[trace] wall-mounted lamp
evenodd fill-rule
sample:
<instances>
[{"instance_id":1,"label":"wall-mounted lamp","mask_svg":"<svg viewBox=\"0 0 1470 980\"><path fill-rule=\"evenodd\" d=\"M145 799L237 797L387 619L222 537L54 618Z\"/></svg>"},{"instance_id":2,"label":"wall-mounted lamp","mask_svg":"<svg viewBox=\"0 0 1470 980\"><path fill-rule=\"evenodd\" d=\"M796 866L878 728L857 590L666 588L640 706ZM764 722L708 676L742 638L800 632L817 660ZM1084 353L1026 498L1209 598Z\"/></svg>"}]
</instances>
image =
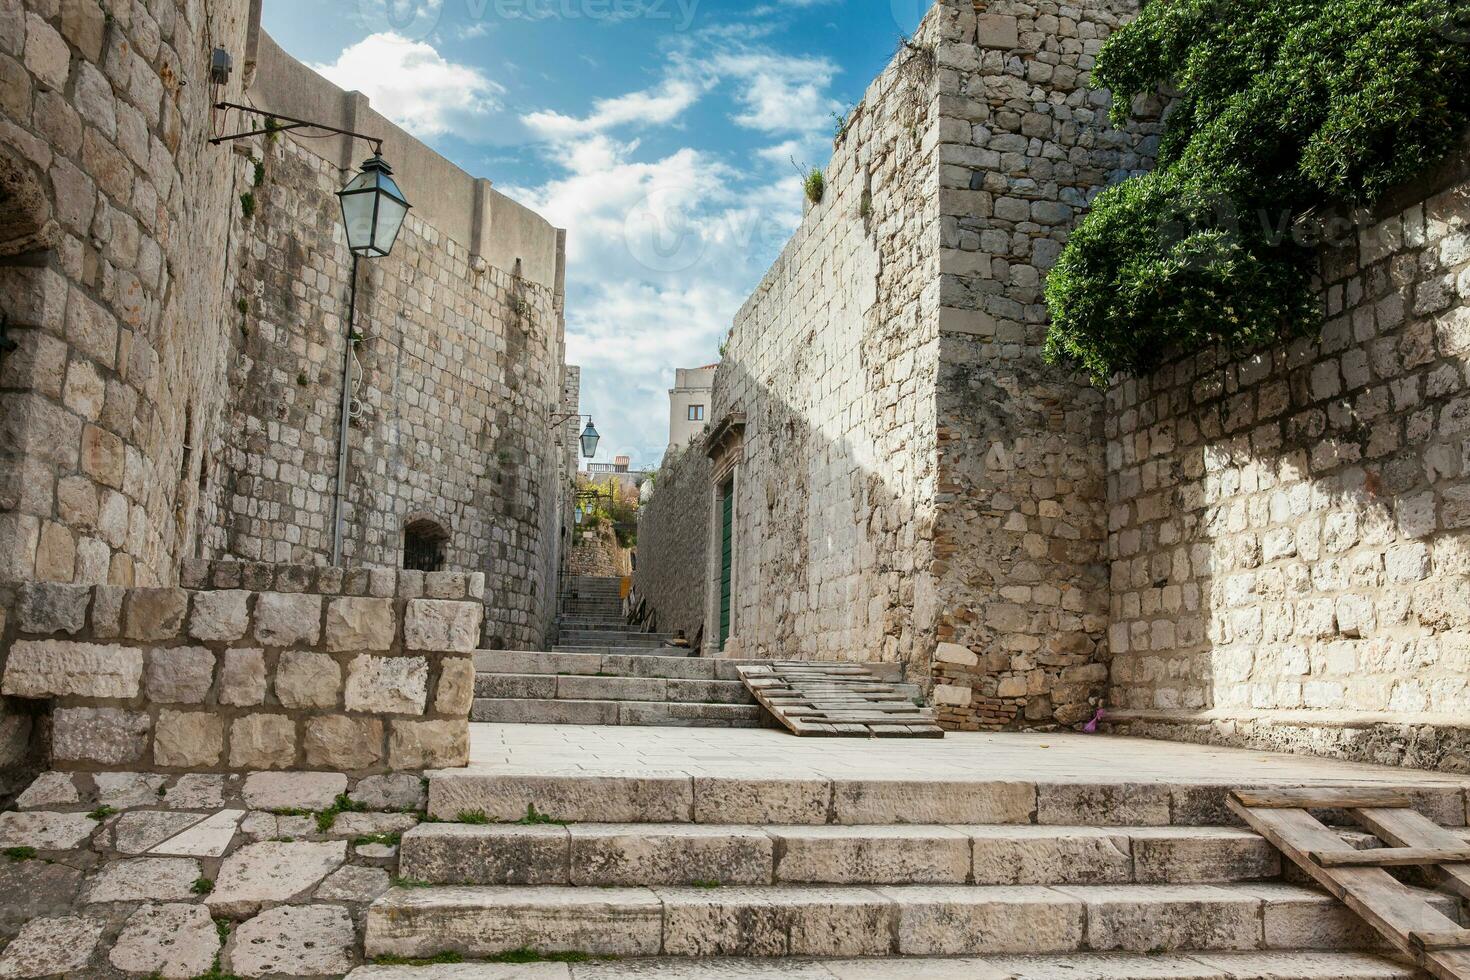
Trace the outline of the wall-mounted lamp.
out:
<instances>
[{"instance_id":1,"label":"wall-mounted lamp","mask_svg":"<svg viewBox=\"0 0 1470 980\"><path fill-rule=\"evenodd\" d=\"M568 420L586 418L587 422L579 438L581 451L584 458L591 459L595 457L601 434L596 430L590 415L582 415L578 413L553 413L552 418L553 426L559 425Z\"/></svg>"},{"instance_id":2,"label":"wall-mounted lamp","mask_svg":"<svg viewBox=\"0 0 1470 980\"><path fill-rule=\"evenodd\" d=\"M392 175L392 171L381 155L382 138L232 102L218 102L214 108L227 114L234 111L264 118L264 127L213 137L209 142L213 145L260 135L268 135L300 129L313 129L363 140L373 145L373 155L363 163L360 172L338 192L349 250L352 256L343 367L334 523L331 560L333 566L341 564L347 472L348 429L350 424L352 355L353 345L359 338L354 327L359 258L383 258L390 254L411 206ZM211 76L228 78L230 56L218 48L212 57Z\"/></svg>"}]
</instances>

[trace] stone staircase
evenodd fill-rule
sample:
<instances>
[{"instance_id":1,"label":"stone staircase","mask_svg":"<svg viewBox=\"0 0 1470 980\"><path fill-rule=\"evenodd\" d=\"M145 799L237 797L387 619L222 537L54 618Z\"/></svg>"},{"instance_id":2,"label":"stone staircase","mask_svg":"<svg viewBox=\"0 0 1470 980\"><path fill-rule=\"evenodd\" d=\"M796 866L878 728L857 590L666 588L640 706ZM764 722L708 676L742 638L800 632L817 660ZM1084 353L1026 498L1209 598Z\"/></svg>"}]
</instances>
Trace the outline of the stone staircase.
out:
<instances>
[{"instance_id":1,"label":"stone staircase","mask_svg":"<svg viewBox=\"0 0 1470 980\"><path fill-rule=\"evenodd\" d=\"M1135 790L1130 784L1049 785L1016 781L835 779L794 772L788 777L661 773L475 772L435 773L429 785L429 813L445 823L424 823L402 836L399 886L386 893L366 913L367 957L428 958L448 953L483 960L518 950L592 962L544 974L566 977L1009 978L1337 980L1416 977L1416 972L1378 954L1379 938L1331 896L1284 874L1278 853L1255 833L1223 823L1223 801L1181 793L1166 825L1140 825ZM526 975L464 965L453 976L494 978ZM390 975L407 980L435 975L402 966ZM1457 909L1453 898L1435 893L1448 911Z\"/></svg>"},{"instance_id":2,"label":"stone staircase","mask_svg":"<svg viewBox=\"0 0 1470 980\"><path fill-rule=\"evenodd\" d=\"M480 651L475 655L476 679L471 721L510 723L727 727L753 727L762 724L762 711L736 674L734 661L620 652L628 648L610 648L608 652L542 652Z\"/></svg>"}]
</instances>

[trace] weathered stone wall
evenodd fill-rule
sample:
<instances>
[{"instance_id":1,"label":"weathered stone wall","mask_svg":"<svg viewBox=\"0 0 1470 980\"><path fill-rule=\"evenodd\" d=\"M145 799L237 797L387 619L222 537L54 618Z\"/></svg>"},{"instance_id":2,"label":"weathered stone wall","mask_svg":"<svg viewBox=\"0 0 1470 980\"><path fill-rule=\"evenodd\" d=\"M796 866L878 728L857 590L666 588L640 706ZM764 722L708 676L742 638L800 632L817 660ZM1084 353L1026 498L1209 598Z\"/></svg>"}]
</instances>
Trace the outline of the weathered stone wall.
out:
<instances>
[{"instance_id":1,"label":"weathered stone wall","mask_svg":"<svg viewBox=\"0 0 1470 980\"><path fill-rule=\"evenodd\" d=\"M921 28L919 46L902 49L853 112L826 171L826 191L737 316L717 373L710 422L716 428L730 412L744 413L746 426L735 475L734 607L727 655L927 662L934 629L930 557L935 467L934 381L937 365L938 242L935 151L935 70L930 51L935 17ZM718 588L707 587L706 648L719 647ZM712 522L706 582L719 582L718 521ZM693 501L669 507L674 515L697 506Z\"/></svg>"},{"instance_id":2,"label":"weathered stone wall","mask_svg":"<svg viewBox=\"0 0 1470 980\"><path fill-rule=\"evenodd\" d=\"M604 521L594 528L581 530L574 536L572 545L566 557L566 574L570 576L609 577L624 577L632 574L632 551L619 545L615 531L610 523Z\"/></svg>"},{"instance_id":3,"label":"weathered stone wall","mask_svg":"<svg viewBox=\"0 0 1470 980\"><path fill-rule=\"evenodd\" d=\"M1107 616L1101 396L1078 377L1042 364L1046 316L1040 288L1074 220L1103 186L1149 167L1153 124L1116 132L1106 122L1107 95L1086 88L1094 57L1111 31L1136 7L1128 0L1097 0L1079 7L1001 2L986 5L940 0L852 115L827 172L827 190L737 319L717 376L712 426L734 412L746 417L735 473L736 528L733 649L741 654L895 660L933 689L942 720L953 728L1075 724L1091 716L1104 693ZM705 623L718 621L718 558L711 529L707 542ZM669 514L693 509L695 500L666 501ZM668 601L668 587L649 587L655 608Z\"/></svg>"},{"instance_id":4,"label":"weathered stone wall","mask_svg":"<svg viewBox=\"0 0 1470 980\"><path fill-rule=\"evenodd\" d=\"M356 305L352 412L342 565L401 566L405 525L427 519L445 531L445 568L483 571L496 583L487 610L487 641L536 646L549 627L567 461L551 422L563 394L563 244L558 231L458 170L439 175L427 168L448 166L364 105L301 67L262 36L258 68L262 103L293 115L308 105L353 102L354 128L389 137L383 151L410 202L458 188L465 209L486 206L489 236L514 219L531 238L525 255L497 256L483 249L474 228L448 228L453 214L432 214L437 197L411 212L390 257L360 262ZM221 435L220 530L201 551L258 561L330 563L344 348L352 268L335 195L368 149L285 137L257 142L246 162L255 214L238 222L242 244L232 255L240 355L230 371L235 398Z\"/></svg>"},{"instance_id":5,"label":"weathered stone wall","mask_svg":"<svg viewBox=\"0 0 1470 980\"><path fill-rule=\"evenodd\" d=\"M656 478L652 495L640 508L638 530L638 561L633 583L638 597L647 602L655 631L670 633L681 630L692 642L705 623L707 551L710 531L711 462L698 442L666 452Z\"/></svg>"},{"instance_id":6,"label":"weathered stone wall","mask_svg":"<svg viewBox=\"0 0 1470 980\"><path fill-rule=\"evenodd\" d=\"M968 3L946 8L938 54L943 81L939 107L939 211L941 220L938 407L938 501L934 540L937 611L934 698L942 721L951 728L995 728L1016 723L1073 725L1090 717L1103 697L1106 678L1107 587L1102 396L1077 375L1046 365L1040 356L1048 319L1041 289L1074 223L1100 189L1152 165L1145 138L1156 126L1112 130L1106 118L1108 95L1088 88L1094 57L1111 32L1137 8L1133 0L1091 0L1084 4L992 2L978 18Z\"/></svg>"},{"instance_id":7,"label":"weathered stone wall","mask_svg":"<svg viewBox=\"0 0 1470 980\"><path fill-rule=\"evenodd\" d=\"M472 651L478 646L483 612L480 577L438 572L431 585L447 598L408 597L425 586L423 575L386 569L342 575L339 595L305 590L338 583L297 581L293 573L276 572L277 583L302 586L290 592L225 589L131 588L31 582L19 587L5 641L10 649L0 688L6 697L46 703L51 766L67 770L250 771L273 769L367 773L464 765L468 757L468 715L473 693ZM221 565L207 574L229 579L229 569Z\"/></svg>"},{"instance_id":8,"label":"weathered stone wall","mask_svg":"<svg viewBox=\"0 0 1470 980\"><path fill-rule=\"evenodd\" d=\"M0 365L0 578L150 585L171 582L190 545L199 498L201 443L225 394L231 318L224 311L221 259L235 206L232 155L204 141L213 124L211 100L239 99L244 71L237 69L228 85L214 90L206 79L211 44L224 46L242 60L249 26L250 0L224 0L207 4L9 0L0 6L0 174L7 213L0 251L0 307L20 348Z\"/></svg>"},{"instance_id":9,"label":"weathered stone wall","mask_svg":"<svg viewBox=\"0 0 1470 980\"><path fill-rule=\"evenodd\" d=\"M1319 336L1238 357L1213 352L1179 360L1149 377L1123 381L1108 392L1108 490L1112 583L1111 698L1114 719L1139 733L1338 754L1384 762L1470 771L1470 183L1460 171L1399 195L1375 215L1330 226L1321 268L1325 325Z\"/></svg>"}]
</instances>

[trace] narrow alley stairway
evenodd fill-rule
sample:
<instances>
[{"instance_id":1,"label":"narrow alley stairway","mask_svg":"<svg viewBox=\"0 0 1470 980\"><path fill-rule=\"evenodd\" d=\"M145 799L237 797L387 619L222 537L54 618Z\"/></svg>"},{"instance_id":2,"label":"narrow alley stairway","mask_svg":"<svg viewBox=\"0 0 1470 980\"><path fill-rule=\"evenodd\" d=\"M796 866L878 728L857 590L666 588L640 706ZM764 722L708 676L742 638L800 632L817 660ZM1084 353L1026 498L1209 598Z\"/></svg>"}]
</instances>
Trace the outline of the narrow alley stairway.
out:
<instances>
[{"instance_id":1,"label":"narrow alley stairway","mask_svg":"<svg viewBox=\"0 0 1470 980\"><path fill-rule=\"evenodd\" d=\"M644 632L626 623L618 578L567 577L559 598L556 639L550 651L479 651L476 655L476 686L472 721L510 723L703 727L755 727L762 724L762 712L735 672L738 661L691 658L692 649L671 645L673 635Z\"/></svg>"}]
</instances>

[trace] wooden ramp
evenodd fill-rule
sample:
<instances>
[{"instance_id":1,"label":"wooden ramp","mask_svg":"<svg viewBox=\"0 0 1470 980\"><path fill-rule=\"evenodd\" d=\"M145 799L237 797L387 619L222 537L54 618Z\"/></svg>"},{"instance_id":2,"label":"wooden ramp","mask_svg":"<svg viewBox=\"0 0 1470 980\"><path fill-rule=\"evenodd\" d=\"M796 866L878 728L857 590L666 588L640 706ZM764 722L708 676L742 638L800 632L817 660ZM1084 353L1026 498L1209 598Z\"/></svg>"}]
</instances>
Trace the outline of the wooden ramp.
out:
<instances>
[{"instance_id":1,"label":"wooden ramp","mask_svg":"<svg viewBox=\"0 0 1470 980\"><path fill-rule=\"evenodd\" d=\"M1431 975L1442 980L1470 980L1470 932L1428 903L1422 894L1408 887L1384 869L1394 867L1420 866L1440 887L1470 899L1470 845L1413 809L1407 792L1354 788L1305 788L1234 792L1228 804L1247 823ZM1382 848L1362 850L1353 848L1309 811L1327 809L1342 811L1385 844Z\"/></svg>"},{"instance_id":2,"label":"wooden ramp","mask_svg":"<svg viewBox=\"0 0 1470 980\"><path fill-rule=\"evenodd\" d=\"M760 703L794 734L806 736L895 737L943 737L943 733L930 709L918 706L895 685L878 678L865 665L854 663L777 662L737 667L742 681Z\"/></svg>"}]
</instances>

